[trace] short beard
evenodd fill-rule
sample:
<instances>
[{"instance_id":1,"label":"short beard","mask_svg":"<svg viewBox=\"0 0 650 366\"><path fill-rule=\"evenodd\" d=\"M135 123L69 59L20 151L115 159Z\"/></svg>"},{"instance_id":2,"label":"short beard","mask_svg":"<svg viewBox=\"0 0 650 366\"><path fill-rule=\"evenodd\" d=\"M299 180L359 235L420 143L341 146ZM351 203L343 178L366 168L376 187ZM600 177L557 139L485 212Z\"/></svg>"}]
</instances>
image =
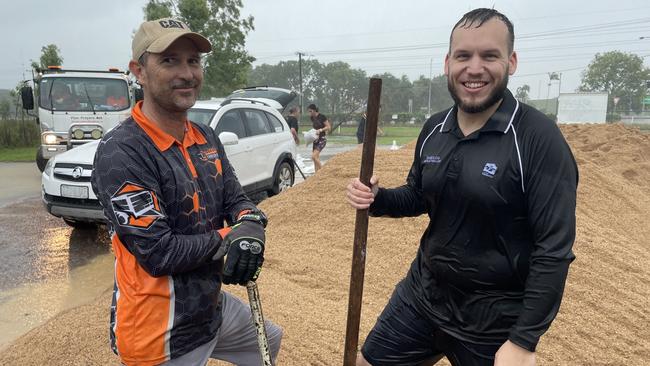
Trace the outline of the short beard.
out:
<instances>
[{"instance_id":1,"label":"short beard","mask_svg":"<svg viewBox=\"0 0 650 366\"><path fill-rule=\"evenodd\" d=\"M508 70L506 70L506 74L499 84L498 84L483 103L473 105L464 103L458 96L450 78L448 76L448 90L452 98L458 107L460 109L466 113L480 113L485 111L500 101L503 97L508 84L509 79Z\"/></svg>"}]
</instances>

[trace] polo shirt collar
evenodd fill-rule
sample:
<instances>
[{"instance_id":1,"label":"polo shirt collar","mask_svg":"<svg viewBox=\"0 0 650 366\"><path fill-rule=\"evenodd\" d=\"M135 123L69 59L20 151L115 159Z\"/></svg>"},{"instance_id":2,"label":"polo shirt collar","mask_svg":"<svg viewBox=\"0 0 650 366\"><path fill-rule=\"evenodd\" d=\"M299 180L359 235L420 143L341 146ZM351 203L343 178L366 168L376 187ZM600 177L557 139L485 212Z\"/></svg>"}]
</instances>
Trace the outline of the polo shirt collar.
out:
<instances>
[{"instance_id":1,"label":"polo shirt collar","mask_svg":"<svg viewBox=\"0 0 650 366\"><path fill-rule=\"evenodd\" d=\"M500 105L493 115L488 120L484 126L480 130L481 132L492 131L496 131L506 133L511 125L515 115L519 108L519 102L514 97L510 91L506 88L503 99ZM448 113L442 125L441 132L448 132L457 127L458 126L457 115L457 104Z\"/></svg>"},{"instance_id":2,"label":"polo shirt collar","mask_svg":"<svg viewBox=\"0 0 650 366\"><path fill-rule=\"evenodd\" d=\"M161 151L165 151L171 147L176 142L180 144L184 147L188 147L197 144L201 145L207 143L205 138L187 119L185 122L185 132L182 144L179 142L172 136L163 131L154 123L145 116L141 109L142 101L141 101L136 104L131 113L133 118L136 122L152 140L156 146Z\"/></svg>"}]
</instances>

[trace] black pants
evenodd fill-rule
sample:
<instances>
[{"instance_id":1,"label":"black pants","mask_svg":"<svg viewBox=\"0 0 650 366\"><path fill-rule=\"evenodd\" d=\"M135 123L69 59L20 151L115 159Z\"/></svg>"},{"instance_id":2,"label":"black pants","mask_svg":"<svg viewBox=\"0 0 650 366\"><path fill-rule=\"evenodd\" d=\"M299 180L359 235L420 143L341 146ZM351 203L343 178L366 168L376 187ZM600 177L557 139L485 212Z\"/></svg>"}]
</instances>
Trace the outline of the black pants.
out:
<instances>
[{"instance_id":1,"label":"black pants","mask_svg":"<svg viewBox=\"0 0 650 366\"><path fill-rule=\"evenodd\" d=\"M395 290L386 306L366 339L361 351L365 359L373 366L394 365L422 365L433 364L445 355L453 366L492 366L494 362L494 356L500 345L484 345L461 341L444 332L423 316L412 306L403 301Z\"/></svg>"}]
</instances>

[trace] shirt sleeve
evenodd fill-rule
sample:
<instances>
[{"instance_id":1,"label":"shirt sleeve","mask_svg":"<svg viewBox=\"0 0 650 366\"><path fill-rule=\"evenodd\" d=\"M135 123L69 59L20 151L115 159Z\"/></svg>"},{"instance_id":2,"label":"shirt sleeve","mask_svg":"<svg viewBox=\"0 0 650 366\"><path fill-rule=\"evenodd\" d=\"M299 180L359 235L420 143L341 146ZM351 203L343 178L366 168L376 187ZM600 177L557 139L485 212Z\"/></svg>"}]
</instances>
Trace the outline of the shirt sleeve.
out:
<instances>
[{"instance_id":1,"label":"shirt sleeve","mask_svg":"<svg viewBox=\"0 0 650 366\"><path fill-rule=\"evenodd\" d=\"M543 127L535 127L535 134L531 134L523 139L524 153L524 186L528 209L528 218L534 241L529 264L529 272L526 280L522 311L508 338L514 343L533 352L541 336L545 333L556 316L561 302L569 265L575 258L572 248L575 237L576 219L575 215L578 172L575 161L568 145L555 124L550 122Z\"/></svg>"},{"instance_id":2,"label":"shirt sleeve","mask_svg":"<svg viewBox=\"0 0 650 366\"><path fill-rule=\"evenodd\" d=\"M159 175L164 173L155 168L155 158L145 156L142 148L137 144L120 143L112 140L100 143L95 158L92 179L92 187L102 206L112 234L117 236L121 242L136 259L142 268L150 275L156 277L186 272L220 258L212 258L222 243L221 236L215 231L203 234L185 235L174 233L166 215Z\"/></svg>"},{"instance_id":3,"label":"shirt sleeve","mask_svg":"<svg viewBox=\"0 0 650 366\"><path fill-rule=\"evenodd\" d=\"M396 218L418 216L427 212L427 204L422 192L422 186L419 151L424 139L430 130L430 122L423 127L418 139L415 150L413 162L409 171L405 184L399 187L393 188L379 188L379 189L374 201L369 208L370 215L375 217L386 216Z\"/></svg>"}]
</instances>

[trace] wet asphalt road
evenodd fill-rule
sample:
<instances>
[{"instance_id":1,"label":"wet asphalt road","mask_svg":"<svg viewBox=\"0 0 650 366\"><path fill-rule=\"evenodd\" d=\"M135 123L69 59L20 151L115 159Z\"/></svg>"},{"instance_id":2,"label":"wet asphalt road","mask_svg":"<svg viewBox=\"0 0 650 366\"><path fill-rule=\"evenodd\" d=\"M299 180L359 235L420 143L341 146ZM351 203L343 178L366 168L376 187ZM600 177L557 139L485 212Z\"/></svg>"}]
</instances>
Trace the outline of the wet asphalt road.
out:
<instances>
[{"instance_id":1,"label":"wet asphalt road","mask_svg":"<svg viewBox=\"0 0 650 366\"><path fill-rule=\"evenodd\" d=\"M0 184L3 188L0 192L0 349L12 340L64 310L86 303L112 286L112 257L106 230L72 230L60 219L49 215L44 208L40 198L40 174L34 163L0 163Z\"/></svg>"},{"instance_id":2,"label":"wet asphalt road","mask_svg":"<svg viewBox=\"0 0 650 366\"><path fill-rule=\"evenodd\" d=\"M46 321L60 312L87 303L113 286L113 257L108 236L104 227L92 230L71 229L62 220L47 213L41 201L41 175L34 163L0 163L0 214L0 349L21 335ZM320 157L324 163L333 156L356 146L327 146ZM310 159L311 149L301 145L297 151L304 159L305 167L308 171L314 167ZM295 179L297 184L303 180L298 172ZM265 196L252 197L256 201L264 200Z\"/></svg>"}]
</instances>

